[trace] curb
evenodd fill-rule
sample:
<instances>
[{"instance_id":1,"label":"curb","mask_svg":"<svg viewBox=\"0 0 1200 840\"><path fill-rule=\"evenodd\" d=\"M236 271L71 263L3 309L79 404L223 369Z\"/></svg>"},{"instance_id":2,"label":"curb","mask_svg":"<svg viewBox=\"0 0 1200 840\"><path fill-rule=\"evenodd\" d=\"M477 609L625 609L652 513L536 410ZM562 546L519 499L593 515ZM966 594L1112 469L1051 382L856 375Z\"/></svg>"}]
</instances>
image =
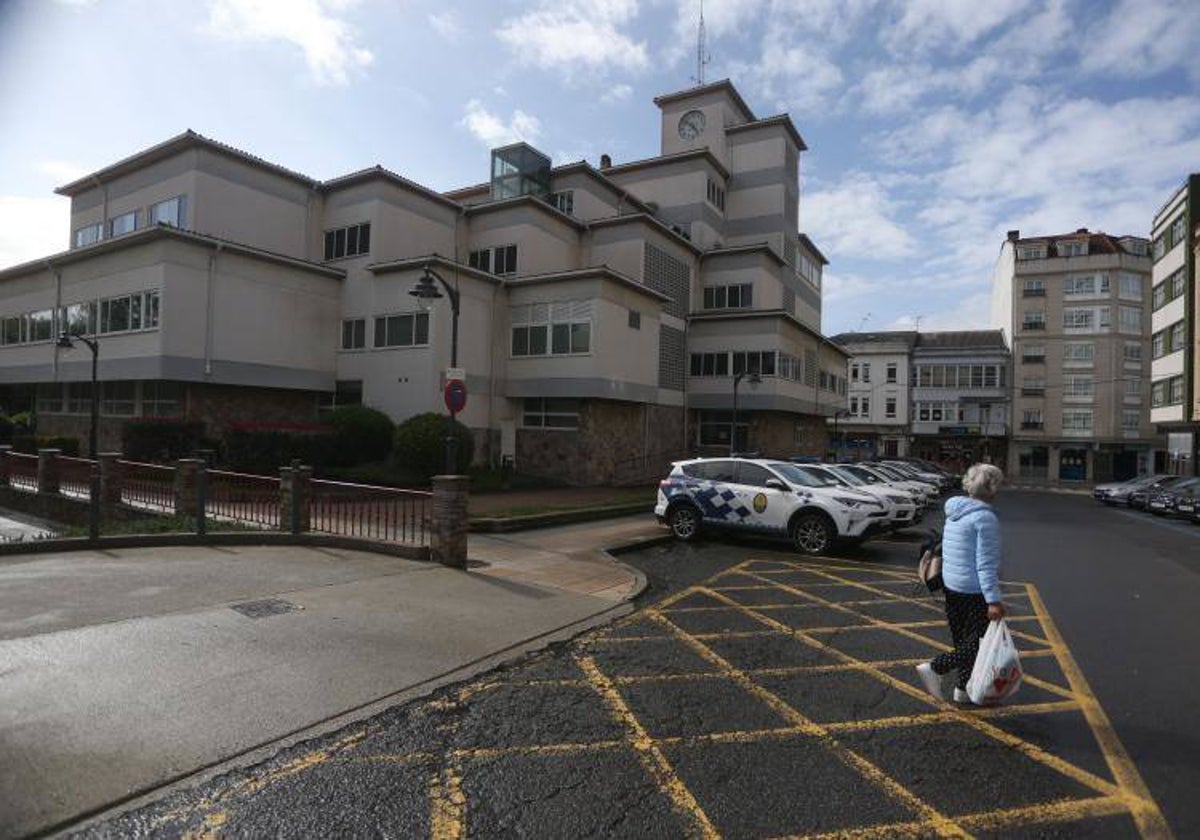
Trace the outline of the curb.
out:
<instances>
[{"instance_id":1,"label":"curb","mask_svg":"<svg viewBox=\"0 0 1200 840\"><path fill-rule=\"evenodd\" d=\"M468 529L470 533L504 533L618 517L647 512L653 509L653 504L635 503L527 515L507 517L470 517Z\"/></svg>"}]
</instances>

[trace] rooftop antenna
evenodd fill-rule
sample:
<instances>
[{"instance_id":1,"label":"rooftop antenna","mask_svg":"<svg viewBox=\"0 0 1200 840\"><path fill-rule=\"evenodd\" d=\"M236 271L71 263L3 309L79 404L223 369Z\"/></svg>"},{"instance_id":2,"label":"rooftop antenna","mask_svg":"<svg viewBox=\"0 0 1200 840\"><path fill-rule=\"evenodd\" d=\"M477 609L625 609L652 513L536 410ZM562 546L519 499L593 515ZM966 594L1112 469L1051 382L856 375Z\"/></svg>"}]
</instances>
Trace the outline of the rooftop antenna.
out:
<instances>
[{"instance_id":1,"label":"rooftop antenna","mask_svg":"<svg viewBox=\"0 0 1200 840\"><path fill-rule=\"evenodd\" d=\"M915 317L915 324L914 331L919 332L920 328L920 323L923 318L922 314Z\"/></svg>"},{"instance_id":2,"label":"rooftop antenna","mask_svg":"<svg viewBox=\"0 0 1200 840\"><path fill-rule=\"evenodd\" d=\"M863 328L871 317L871 313L867 312L861 320L855 332L861 332Z\"/></svg>"},{"instance_id":3,"label":"rooftop antenna","mask_svg":"<svg viewBox=\"0 0 1200 840\"><path fill-rule=\"evenodd\" d=\"M700 87L704 84L704 69L710 59L709 55L706 48L706 34L703 13L703 0L699 0L699 18L697 40L696 73L692 80Z\"/></svg>"}]
</instances>

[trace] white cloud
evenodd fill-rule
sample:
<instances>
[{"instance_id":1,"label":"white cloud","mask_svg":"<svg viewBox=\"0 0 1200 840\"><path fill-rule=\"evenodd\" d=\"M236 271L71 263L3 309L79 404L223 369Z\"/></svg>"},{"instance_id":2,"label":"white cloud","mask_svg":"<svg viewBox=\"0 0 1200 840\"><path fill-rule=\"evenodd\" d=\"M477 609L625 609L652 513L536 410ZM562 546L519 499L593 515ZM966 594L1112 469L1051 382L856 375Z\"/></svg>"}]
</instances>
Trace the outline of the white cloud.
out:
<instances>
[{"instance_id":1,"label":"white cloud","mask_svg":"<svg viewBox=\"0 0 1200 840\"><path fill-rule=\"evenodd\" d=\"M632 97L633 90L631 86L627 84L617 84L601 95L601 101L605 104L614 104L628 100Z\"/></svg>"},{"instance_id":2,"label":"white cloud","mask_svg":"<svg viewBox=\"0 0 1200 840\"><path fill-rule=\"evenodd\" d=\"M903 226L892 219L891 214L897 209L884 186L872 177L862 173L852 173L835 188L806 192L800 203L801 226L827 254L856 258L881 260L905 257L913 253L915 245L913 237Z\"/></svg>"},{"instance_id":3,"label":"white cloud","mask_svg":"<svg viewBox=\"0 0 1200 840\"><path fill-rule=\"evenodd\" d=\"M596 73L611 69L621 71L642 71L650 65L645 41L635 41L622 28L637 18L638 0L542 0L536 9L516 18L500 29L498 36L520 63L546 70L558 70L571 79L582 73Z\"/></svg>"},{"instance_id":4,"label":"white cloud","mask_svg":"<svg viewBox=\"0 0 1200 840\"><path fill-rule=\"evenodd\" d=\"M1032 0L989 0L983 4L975 0L908 0L899 18L884 28L881 39L895 52L919 52L932 49L944 49L950 52L966 51L978 39L1024 11Z\"/></svg>"},{"instance_id":5,"label":"white cloud","mask_svg":"<svg viewBox=\"0 0 1200 840\"><path fill-rule=\"evenodd\" d=\"M990 291L982 291L956 300L943 308L931 308L926 311L918 311L897 317L882 330L916 330L928 332L990 329L991 325L990 315L991 297ZM920 310L920 305L914 301L914 310Z\"/></svg>"},{"instance_id":6,"label":"white cloud","mask_svg":"<svg viewBox=\"0 0 1200 840\"><path fill-rule=\"evenodd\" d=\"M13 195L0 195L0 267L7 267L26 262L66 250L70 218L70 201L61 197L33 197Z\"/></svg>"},{"instance_id":7,"label":"white cloud","mask_svg":"<svg viewBox=\"0 0 1200 840\"><path fill-rule=\"evenodd\" d=\"M347 21L337 15L353 4L347 0L210 0L209 17L205 30L210 35L232 41L263 42L281 41L298 47L304 54L308 68L316 83L324 85L347 85L352 73L363 70L374 61L373 53L359 44L356 31Z\"/></svg>"},{"instance_id":8,"label":"white cloud","mask_svg":"<svg viewBox=\"0 0 1200 840\"><path fill-rule=\"evenodd\" d=\"M1152 76L1178 66L1186 68L1194 78L1200 78L1200 55L1195 47L1200 40L1200 18L1194 0L1120 0L1107 17L1092 26L1080 43L1087 46L1082 50L1081 67L1087 72L1136 77Z\"/></svg>"},{"instance_id":9,"label":"white cloud","mask_svg":"<svg viewBox=\"0 0 1200 840\"><path fill-rule=\"evenodd\" d=\"M504 145L521 140L535 144L541 134L541 123L537 118L518 109L514 111L507 123L503 118L488 111L478 99L472 99L465 105L465 114L460 124L485 145L490 148Z\"/></svg>"},{"instance_id":10,"label":"white cloud","mask_svg":"<svg viewBox=\"0 0 1200 840\"><path fill-rule=\"evenodd\" d=\"M429 23L436 32L447 41L457 42L463 33L463 28L460 15L455 10L447 10L440 13L432 13L428 15Z\"/></svg>"}]
</instances>

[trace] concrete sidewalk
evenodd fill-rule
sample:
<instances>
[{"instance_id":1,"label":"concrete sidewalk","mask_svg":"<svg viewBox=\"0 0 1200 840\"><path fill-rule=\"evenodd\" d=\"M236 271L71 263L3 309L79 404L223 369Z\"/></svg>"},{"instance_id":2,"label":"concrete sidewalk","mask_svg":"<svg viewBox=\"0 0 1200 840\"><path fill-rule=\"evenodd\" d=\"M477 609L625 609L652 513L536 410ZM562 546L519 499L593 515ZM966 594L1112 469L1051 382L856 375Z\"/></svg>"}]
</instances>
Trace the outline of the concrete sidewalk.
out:
<instances>
[{"instance_id":1,"label":"concrete sidewalk","mask_svg":"<svg viewBox=\"0 0 1200 840\"><path fill-rule=\"evenodd\" d=\"M602 550L661 538L666 532L648 515L498 536L470 536L471 569L463 571L359 551L271 546L127 549L0 557L0 838L54 831L198 773L206 776L457 680L630 611L645 579Z\"/></svg>"}]
</instances>

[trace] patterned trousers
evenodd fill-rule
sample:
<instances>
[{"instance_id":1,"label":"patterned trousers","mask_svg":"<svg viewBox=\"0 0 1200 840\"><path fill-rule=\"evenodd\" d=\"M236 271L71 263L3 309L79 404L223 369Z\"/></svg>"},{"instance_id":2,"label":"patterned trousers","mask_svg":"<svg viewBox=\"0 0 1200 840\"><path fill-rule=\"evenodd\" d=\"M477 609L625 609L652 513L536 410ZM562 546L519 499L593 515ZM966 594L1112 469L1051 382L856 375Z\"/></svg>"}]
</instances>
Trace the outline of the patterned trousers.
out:
<instances>
[{"instance_id":1,"label":"patterned trousers","mask_svg":"<svg viewBox=\"0 0 1200 840\"><path fill-rule=\"evenodd\" d=\"M954 645L953 651L936 656L931 663L935 674L944 675L957 668L957 687L965 689L976 659L980 642L988 627L987 603L982 594L970 593L959 593L946 589L946 613Z\"/></svg>"}]
</instances>

